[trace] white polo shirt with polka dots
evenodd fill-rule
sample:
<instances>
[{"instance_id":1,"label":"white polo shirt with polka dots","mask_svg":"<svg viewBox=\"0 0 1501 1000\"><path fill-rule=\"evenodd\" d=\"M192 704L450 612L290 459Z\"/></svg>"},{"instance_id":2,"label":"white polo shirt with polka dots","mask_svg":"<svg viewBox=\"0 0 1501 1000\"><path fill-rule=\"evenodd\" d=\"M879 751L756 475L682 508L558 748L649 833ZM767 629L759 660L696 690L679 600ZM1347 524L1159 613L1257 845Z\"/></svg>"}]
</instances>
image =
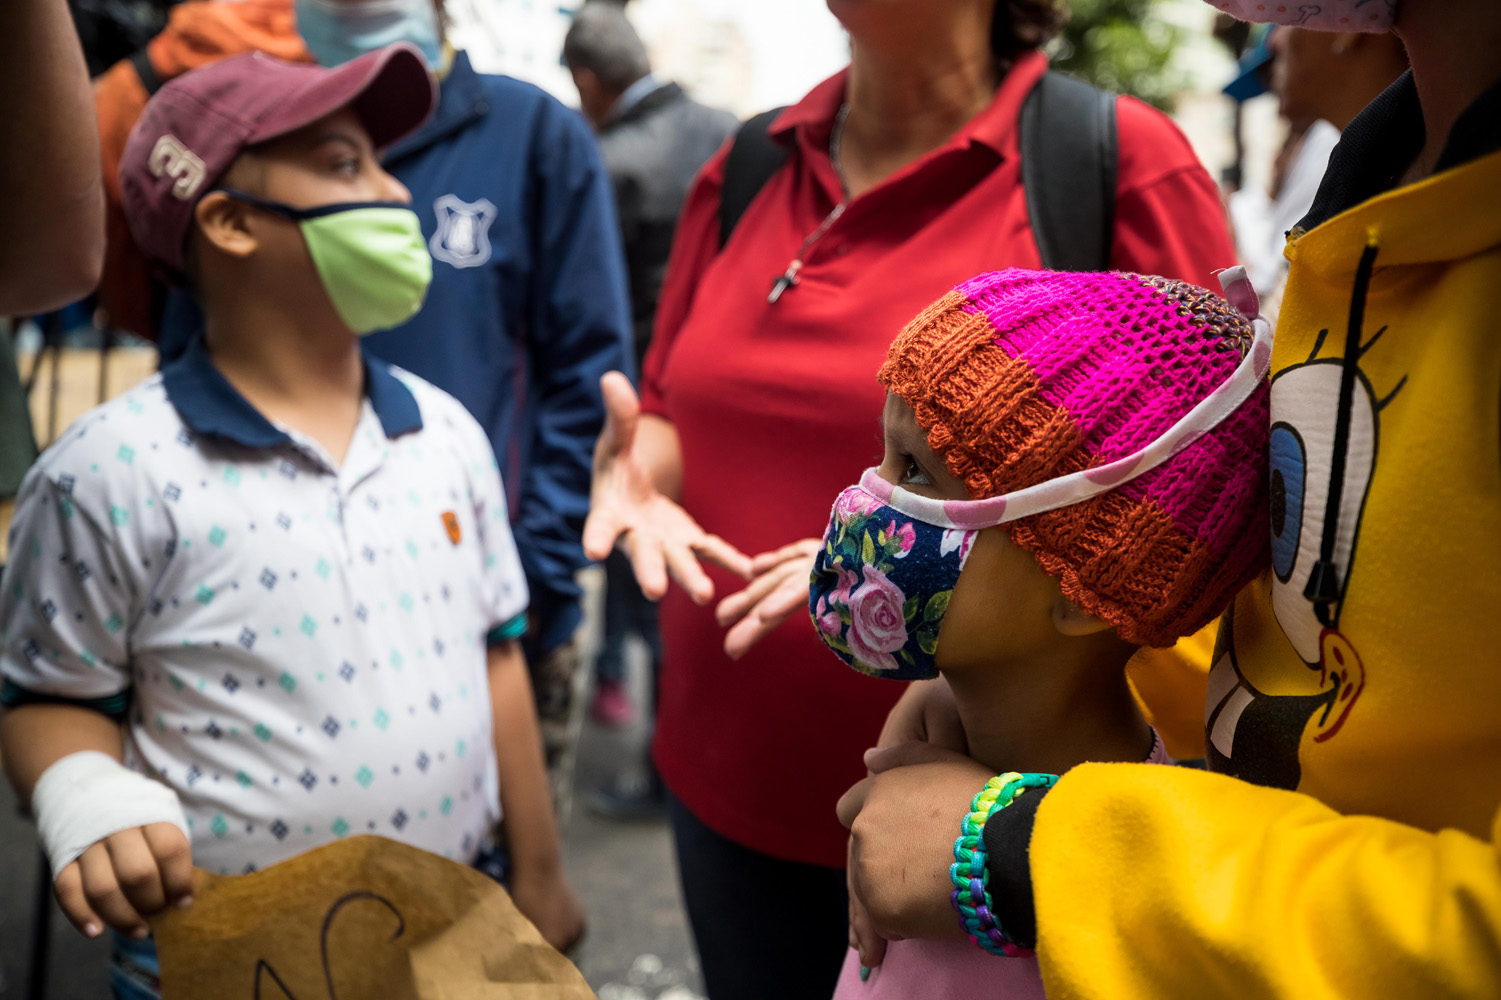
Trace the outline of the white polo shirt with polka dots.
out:
<instances>
[{"instance_id":1,"label":"white polo shirt with polka dots","mask_svg":"<svg viewBox=\"0 0 1501 1000\"><path fill-rule=\"evenodd\" d=\"M376 832L458 860L470 860L499 811L486 666L486 642L521 634L528 594L511 535L498 467L482 429L456 400L415 376L366 360L367 399L346 458L338 467L312 438L268 421L231 387L199 347L146 383L84 416L37 462L22 487L11 531L11 561L0 584L0 671L7 705L47 700L81 703L127 719L127 764L170 785L184 801L196 865L225 874L254 870L351 833Z\"/></svg>"}]
</instances>

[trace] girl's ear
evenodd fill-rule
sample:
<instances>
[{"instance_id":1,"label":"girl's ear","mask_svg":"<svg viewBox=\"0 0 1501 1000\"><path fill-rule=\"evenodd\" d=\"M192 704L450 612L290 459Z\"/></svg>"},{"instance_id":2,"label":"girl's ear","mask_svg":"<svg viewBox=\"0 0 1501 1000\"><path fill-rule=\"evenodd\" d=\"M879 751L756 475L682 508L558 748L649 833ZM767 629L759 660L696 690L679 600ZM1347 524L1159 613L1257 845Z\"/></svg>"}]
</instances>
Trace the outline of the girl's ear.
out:
<instances>
[{"instance_id":1,"label":"girl's ear","mask_svg":"<svg viewBox=\"0 0 1501 1000\"><path fill-rule=\"evenodd\" d=\"M1059 634L1069 637L1081 637L1100 633L1112 629L1111 623L1084 611L1061 594L1054 599L1051 608L1051 620Z\"/></svg>"},{"instance_id":2,"label":"girl's ear","mask_svg":"<svg viewBox=\"0 0 1501 1000\"><path fill-rule=\"evenodd\" d=\"M249 211L244 203L220 191L212 191L201 199L195 207L194 214L200 245L211 245L221 253L241 259L251 256L258 248L258 241L248 225Z\"/></svg>"}]
</instances>

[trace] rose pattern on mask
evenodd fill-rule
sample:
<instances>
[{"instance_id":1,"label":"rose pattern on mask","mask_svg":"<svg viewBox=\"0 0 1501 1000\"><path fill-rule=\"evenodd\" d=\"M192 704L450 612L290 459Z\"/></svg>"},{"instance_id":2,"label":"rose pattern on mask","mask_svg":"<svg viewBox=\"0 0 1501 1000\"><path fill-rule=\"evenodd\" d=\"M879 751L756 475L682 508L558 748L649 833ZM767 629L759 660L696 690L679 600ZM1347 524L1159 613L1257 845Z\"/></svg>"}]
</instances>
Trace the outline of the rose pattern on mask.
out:
<instances>
[{"instance_id":1,"label":"rose pattern on mask","mask_svg":"<svg viewBox=\"0 0 1501 1000\"><path fill-rule=\"evenodd\" d=\"M810 583L810 613L821 638L844 662L868 675L900 679L919 679L937 675L934 660L942 618L975 533L944 529L908 519L854 486L837 498Z\"/></svg>"}]
</instances>

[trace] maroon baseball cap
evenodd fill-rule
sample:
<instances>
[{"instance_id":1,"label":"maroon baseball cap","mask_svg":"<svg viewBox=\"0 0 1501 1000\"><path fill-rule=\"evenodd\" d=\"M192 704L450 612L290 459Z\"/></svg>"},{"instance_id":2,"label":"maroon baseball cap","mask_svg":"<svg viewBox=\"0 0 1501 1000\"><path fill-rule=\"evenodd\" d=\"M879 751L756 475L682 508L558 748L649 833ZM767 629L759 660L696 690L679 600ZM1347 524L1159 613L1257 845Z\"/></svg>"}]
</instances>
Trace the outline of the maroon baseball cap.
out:
<instances>
[{"instance_id":1,"label":"maroon baseball cap","mask_svg":"<svg viewBox=\"0 0 1501 1000\"><path fill-rule=\"evenodd\" d=\"M179 275L194 208L245 148L289 134L347 106L361 118L376 148L383 148L418 128L436 105L435 82L417 48L403 42L365 55L332 69L285 62L261 53L239 55L193 70L165 84L147 105L127 140L119 168L123 209L135 241L145 253L168 272Z\"/></svg>"}]
</instances>

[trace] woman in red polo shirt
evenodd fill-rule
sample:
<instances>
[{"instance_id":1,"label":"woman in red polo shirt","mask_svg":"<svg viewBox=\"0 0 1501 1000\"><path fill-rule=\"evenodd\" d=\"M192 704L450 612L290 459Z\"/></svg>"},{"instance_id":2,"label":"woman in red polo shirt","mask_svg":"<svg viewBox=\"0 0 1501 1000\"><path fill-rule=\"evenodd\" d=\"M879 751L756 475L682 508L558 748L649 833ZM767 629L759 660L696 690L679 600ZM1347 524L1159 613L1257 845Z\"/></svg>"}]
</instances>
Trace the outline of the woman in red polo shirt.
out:
<instances>
[{"instance_id":1,"label":"woman in red polo shirt","mask_svg":"<svg viewBox=\"0 0 1501 1000\"><path fill-rule=\"evenodd\" d=\"M685 205L642 381L641 418L623 378L604 386L614 416L597 453L594 509L584 542L592 557L603 557L619 535L649 596L663 595L669 575L683 587L662 600L663 666L654 755L669 791L682 882L711 1000L828 998L846 946L845 833L833 811L842 792L863 775L862 751L873 745L903 685L865 679L827 656L804 612L771 629L790 608L762 597L767 586L798 576L804 605L810 547L792 544L822 532L830 499L880 459L882 390L873 377L893 337L924 305L977 272L1040 263L1020 182L1016 123L1023 100L1047 67L1039 48L1062 22L1051 0L827 0L851 36L852 64L780 115L769 132L791 155L754 200L721 250L718 213L726 157L723 151L702 171ZM1133 99L1117 104L1119 156L1111 263L1119 269L1174 277L1213 287L1211 271L1235 261L1216 187L1170 120ZM747 554L784 548L756 562L762 586L725 602L726 623L760 602L727 636L709 602L754 575ZM768 294L796 260L796 283Z\"/></svg>"}]
</instances>

